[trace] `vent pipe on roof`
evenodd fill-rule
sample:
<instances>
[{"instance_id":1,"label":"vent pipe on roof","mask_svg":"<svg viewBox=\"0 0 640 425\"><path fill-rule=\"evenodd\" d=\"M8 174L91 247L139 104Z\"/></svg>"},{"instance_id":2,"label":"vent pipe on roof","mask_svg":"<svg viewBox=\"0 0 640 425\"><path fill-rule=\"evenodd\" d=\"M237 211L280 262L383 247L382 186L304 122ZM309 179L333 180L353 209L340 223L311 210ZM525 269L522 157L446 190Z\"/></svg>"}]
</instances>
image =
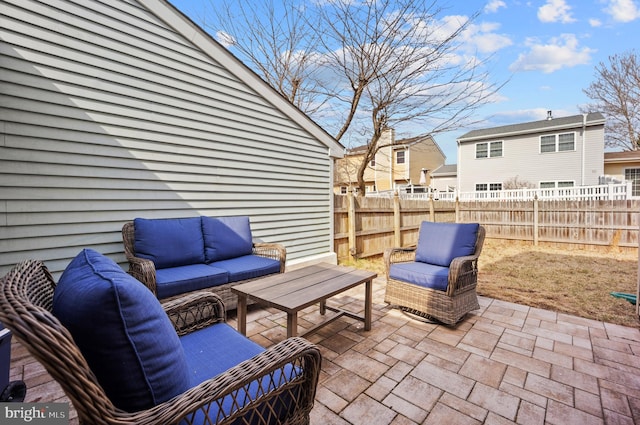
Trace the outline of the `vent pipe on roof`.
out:
<instances>
[{"instance_id":1,"label":"vent pipe on roof","mask_svg":"<svg viewBox=\"0 0 640 425\"><path fill-rule=\"evenodd\" d=\"M547 120L551 120L553 119L552 115L552 111L550 110L548 110L547 113Z\"/></svg>"}]
</instances>

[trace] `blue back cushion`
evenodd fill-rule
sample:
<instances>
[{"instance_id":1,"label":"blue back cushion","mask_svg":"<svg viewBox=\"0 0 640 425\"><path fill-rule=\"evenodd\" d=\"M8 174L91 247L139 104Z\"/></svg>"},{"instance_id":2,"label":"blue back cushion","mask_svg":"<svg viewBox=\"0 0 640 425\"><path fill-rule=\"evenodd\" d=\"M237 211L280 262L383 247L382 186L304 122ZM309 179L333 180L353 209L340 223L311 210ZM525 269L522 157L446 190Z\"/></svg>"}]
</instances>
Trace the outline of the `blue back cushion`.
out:
<instances>
[{"instance_id":1,"label":"blue back cushion","mask_svg":"<svg viewBox=\"0 0 640 425\"><path fill-rule=\"evenodd\" d=\"M204 242L200 216L191 218L161 219L148 219L138 218L134 219L135 237L134 249L137 257L149 259L153 261L157 269L200 263L204 263Z\"/></svg>"},{"instance_id":2,"label":"blue back cushion","mask_svg":"<svg viewBox=\"0 0 640 425\"><path fill-rule=\"evenodd\" d=\"M115 406L129 412L150 408L183 392L189 388L190 377L184 352L175 330L156 297L141 283L123 271L115 262L93 250L85 249L79 253L64 271L54 292L53 313L70 332L83 355L106 393Z\"/></svg>"},{"instance_id":3,"label":"blue back cushion","mask_svg":"<svg viewBox=\"0 0 640 425\"><path fill-rule=\"evenodd\" d=\"M479 225L478 223L436 223L427 221L423 221L421 224L416 252L416 261L437 265L445 267L449 267L452 260L457 257L470 255L474 253Z\"/></svg>"},{"instance_id":4,"label":"blue back cushion","mask_svg":"<svg viewBox=\"0 0 640 425\"><path fill-rule=\"evenodd\" d=\"M202 228L204 236L205 252L206 262L208 263L242 256L252 254L252 236L250 226L249 217L245 216L224 217L214 218L202 216Z\"/></svg>"}]
</instances>

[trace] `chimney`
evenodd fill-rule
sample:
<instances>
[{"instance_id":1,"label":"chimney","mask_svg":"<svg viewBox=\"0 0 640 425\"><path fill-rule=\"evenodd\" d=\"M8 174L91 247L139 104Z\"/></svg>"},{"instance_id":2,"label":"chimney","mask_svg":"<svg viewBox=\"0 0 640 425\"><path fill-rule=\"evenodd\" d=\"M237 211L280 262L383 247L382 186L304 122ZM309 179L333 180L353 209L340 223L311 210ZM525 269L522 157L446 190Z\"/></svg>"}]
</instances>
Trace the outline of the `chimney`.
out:
<instances>
[{"instance_id":1,"label":"chimney","mask_svg":"<svg viewBox=\"0 0 640 425\"><path fill-rule=\"evenodd\" d=\"M550 110L548 110L547 113L547 120L551 120L553 119L552 115L552 111Z\"/></svg>"}]
</instances>

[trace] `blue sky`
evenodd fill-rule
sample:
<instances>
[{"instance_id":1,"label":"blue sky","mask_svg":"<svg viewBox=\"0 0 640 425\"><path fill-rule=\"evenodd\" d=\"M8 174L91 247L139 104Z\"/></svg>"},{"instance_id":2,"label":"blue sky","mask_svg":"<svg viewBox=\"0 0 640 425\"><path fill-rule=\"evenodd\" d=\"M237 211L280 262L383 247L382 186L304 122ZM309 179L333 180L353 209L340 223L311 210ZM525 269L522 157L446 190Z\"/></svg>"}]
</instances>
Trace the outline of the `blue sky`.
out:
<instances>
[{"instance_id":1,"label":"blue sky","mask_svg":"<svg viewBox=\"0 0 640 425\"><path fill-rule=\"evenodd\" d=\"M483 12L464 35L464 43L485 55L492 55L489 69L495 82L508 81L495 97L495 101L477 111L477 119L482 122L476 126L436 135L435 139L446 155L448 164L457 163L456 138L474 128L482 128L545 119L549 109L555 117L579 114L579 106L590 101L583 92L595 78L595 68L601 62L608 64L608 56L629 52L636 47L640 38L640 1L626 0L540 0L536 1L506 0L466 0L449 2L443 20L448 16L468 16L479 10ZM207 0L170 0L174 5L198 24L200 13L212 4ZM425 133L424 129L404 128L398 137L409 137Z\"/></svg>"}]
</instances>

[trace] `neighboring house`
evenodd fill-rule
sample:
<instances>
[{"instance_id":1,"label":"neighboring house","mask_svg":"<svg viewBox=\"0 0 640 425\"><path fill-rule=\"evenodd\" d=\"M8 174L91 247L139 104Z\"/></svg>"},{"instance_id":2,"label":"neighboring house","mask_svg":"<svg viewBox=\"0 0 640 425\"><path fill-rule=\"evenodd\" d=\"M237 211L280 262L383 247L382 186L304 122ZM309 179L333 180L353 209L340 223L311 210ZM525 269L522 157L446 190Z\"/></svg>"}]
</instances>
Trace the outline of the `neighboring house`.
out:
<instances>
[{"instance_id":1,"label":"neighboring house","mask_svg":"<svg viewBox=\"0 0 640 425\"><path fill-rule=\"evenodd\" d=\"M345 148L302 113L168 2L160 0L49 0L21 2L0 1L1 91L0 146L0 277L15 263L28 258L43 259L56 277L79 251L87 246L108 255L125 266L121 230L122 224L135 218L248 215L256 238L286 245L288 266L318 261L336 261L333 239L332 186L334 159L342 157Z\"/></svg>"},{"instance_id":2,"label":"neighboring house","mask_svg":"<svg viewBox=\"0 0 640 425\"><path fill-rule=\"evenodd\" d=\"M431 178L431 171L441 166L445 161L446 157L431 135L395 140L395 130L387 129L383 133L378 143L379 148L373 161L368 164L364 174L364 178L367 192L383 192L411 186L425 188L429 186ZM357 171L364 158L366 151L366 146L361 146L347 151L345 157L336 162L336 175L334 185L334 193L346 193L349 187L355 188L357 184Z\"/></svg>"},{"instance_id":3,"label":"neighboring house","mask_svg":"<svg viewBox=\"0 0 640 425\"><path fill-rule=\"evenodd\" d=\"M431 182L430 187L434 190L442 192L447 192L455 190L457 186L457 164L445 164L435 169L431 174Z\"/></svg>"},{"instance_id":4,"label":"neighboring house","mask_svg":"<svg viewBox=\"0 0 640 425\"><path fill-rule=\"evenodd\" d=\"M640 151L627 151L623 152L604 152L604 176L602 184L614 182L628 181L632 182L632 196L640 196Z\"/></svg>"},{"instance_id":5,"label":"neighboring house","mask_svg":"<svg viewBox=\"0 0 640 425\"><path fill-rule=\"evenodd\" d=\"M553 118L550 111L546 120L504 126L471 131L458 138L458 177L457 190L463 192L502 190L508 182L517 182L539 188L554 188L593 185L597 185L604 172L604 128L605 120L602 114L596 113L557 118Z\"/></svg>"}]
</instances>

